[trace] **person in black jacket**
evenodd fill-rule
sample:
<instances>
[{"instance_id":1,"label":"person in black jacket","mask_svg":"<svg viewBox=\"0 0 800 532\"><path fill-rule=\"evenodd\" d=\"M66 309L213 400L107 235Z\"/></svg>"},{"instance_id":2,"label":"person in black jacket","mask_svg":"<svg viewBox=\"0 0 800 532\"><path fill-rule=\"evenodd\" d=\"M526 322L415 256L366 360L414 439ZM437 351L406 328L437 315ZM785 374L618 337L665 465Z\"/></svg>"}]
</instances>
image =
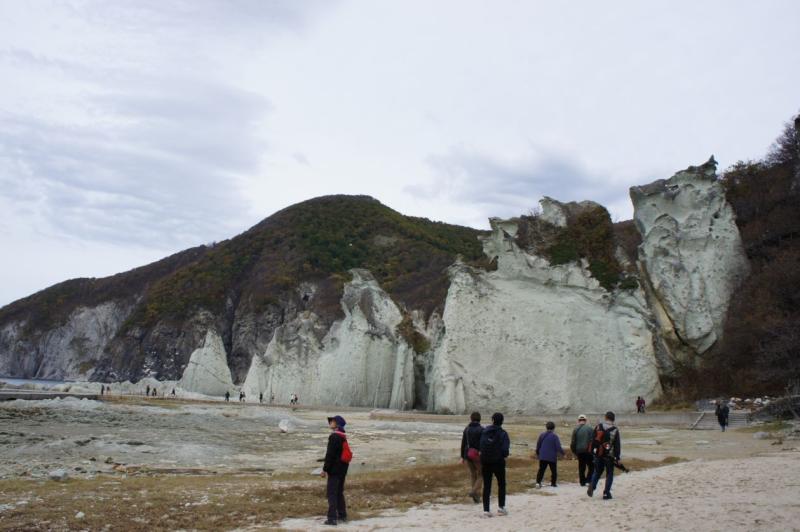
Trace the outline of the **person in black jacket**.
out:
<instances>
[{"instance_id":1,"label":"person in black jacket","mask_svg":"<svg viewBox=\"0 0 800 532\"><path fill-rule=\"evenodd\" d=\"M492 478L493 474L497 479L498 485L498 515L507 515L508 513L505 507L506 489L506 481L505 460L510 454L510 440L506 431L501 428L504 418L503 413L496 413L492 415L492 424L483 430L480 441L480 457L483 480L483 504L485 517L492 517L490 510L490 500Z\"/></svg>"},{"instance_id":2,"label":"person in black jacket","mask_svg":"<svg viewBox=\"0 0 800 532\"><path fill-rule=\"evenodd\" d=\"M605 414L605 420L594 428L592 439L592 452L594 456L594 472L587 490L587 496L592 496L604 471L606 475L603 494L603 500L612 499L611 490L613 481L615 464L619 462L621 455L621 442L618 428L614 425L616 415L610 411Z\"/></svg>"},{"instance_id":3,"label":"person in black jacket","mask_svg":"<svg viewBox=\"0 0 800 532\"><path fill-rule=\"evenodd\" d=\"M722 400L717 401L715 414L717 415L718 422L721 427L722 432L725 432L726 428L728 424L730 410L727 404Z\"/></svg>"},{"instance_id":4,"label":"person in black jacket","mask_svg":"<svg viewBox=\"0 0 800 532\"><path fill-rule=\"evenodd\" d=\"M322 477L327 477L327 490L328 508L327 519L324 524L329 525L337 525L337 521L347 521L347 512L344 494L344 486L349 464L342 461L341 457L345 439L346 441L345 429L346 421L338 415L327 419L332 432L329 437L325 459L322 473Z\"/></svg>"},{"instance_id":5,"label":"person in black jacket","mask_svg":"<svg viewBox=\"0 0 800 532\"><path fill-rule=\"evenodd\" d=\"M470 422L463 432L461 444L461 463L466 464L471 476L470 490L469 495L475 503L481 502L479 494L482 489L483 480L479 455L480 439L483 429L480 423L481 417L480 412L473 412L470 416Z\"/></svg>"}]
</instances>

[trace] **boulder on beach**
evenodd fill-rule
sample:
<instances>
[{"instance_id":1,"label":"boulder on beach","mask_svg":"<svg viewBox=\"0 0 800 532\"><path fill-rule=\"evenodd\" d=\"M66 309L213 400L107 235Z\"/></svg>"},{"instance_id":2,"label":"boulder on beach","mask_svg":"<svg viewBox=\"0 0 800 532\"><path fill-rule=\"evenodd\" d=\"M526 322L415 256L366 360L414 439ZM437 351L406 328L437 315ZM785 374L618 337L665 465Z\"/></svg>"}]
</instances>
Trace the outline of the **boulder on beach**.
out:
<instances>
[{"instance_id":1,"label":"boulder on beach","mask_svg":"<svg viewBox=\"0 0 800 532\"><path fill-rule=\"evenodd\" d=\"M60 468L49 472L48 476L51 480L58 481L62 481L67 480L69 476L67 470Z\"/></svg>"}]
</instances>

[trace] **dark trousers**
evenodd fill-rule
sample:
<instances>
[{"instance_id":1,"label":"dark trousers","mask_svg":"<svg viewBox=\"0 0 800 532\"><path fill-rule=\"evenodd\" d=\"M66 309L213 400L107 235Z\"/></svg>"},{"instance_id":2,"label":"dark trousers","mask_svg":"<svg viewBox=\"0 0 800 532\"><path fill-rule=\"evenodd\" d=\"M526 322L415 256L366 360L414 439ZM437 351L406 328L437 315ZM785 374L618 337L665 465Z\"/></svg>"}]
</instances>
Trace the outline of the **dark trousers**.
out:
<instances>
[{"instance_id":1,"label":"dark trousers","mask_svg":"<svg viewBox=\"0 0 800 532\"><path fill-rule=\"evenodd\" d=\"M344 487L346 474L342 475L328 475L327 480L327 490L328 508L327 519L334 522L346 519L347 515L346 504L344 496Z\"/></svg>"},{"instance_id":2,"label":"dark trousers","mask_svg":"<svg viewBox=\"0 0 800 532\"><path fill-rule=\"evenodd\" d=\"M607 459L599 457L595 457L594 470L591 481L592 489L596 489L598 482L604 471L606 474L606 478L603 491L604 495L610 495L614 474L614 459Z\"/></svg>"},{"instance_id":3,"label":"dark trousers","mask_svg":"<svg viewBox=\"0 0 800 532\"><path fill-rule=\"evenodd\" d=\"M492 463L482 463L483 489L483 501L484 511L487 512L490 510L490 501L492 478L493 474L497 478L498 488L498 504L500 508L505 508L506 490L506 477L505 460Z\"/></svg>"},{"instance_id":4,"label":"dark trousers","mask_svg":"<svg viewBox=\"0 0 800 532\"><path fill-rule=\"evenodd\" d=\"M581 486L585 486L587 482L591 481L594 470L594 458L592 454L587 452L577 453L578 465L579 481Z\"/></svg>"},{"instance_id":5,"label":"dark trousers","mask_svg":"<svg viewBox=\"0 0 800 532\"><path fill-rule=\"evenodd\" d=\"M557 462L553 461L549 461L539 460L539 468L537 473L536 482L540 484L544 477L545 472L547 467L550 466L551 476L551 485L556 487L557 483Z\"/></svg>"}]
</instances>

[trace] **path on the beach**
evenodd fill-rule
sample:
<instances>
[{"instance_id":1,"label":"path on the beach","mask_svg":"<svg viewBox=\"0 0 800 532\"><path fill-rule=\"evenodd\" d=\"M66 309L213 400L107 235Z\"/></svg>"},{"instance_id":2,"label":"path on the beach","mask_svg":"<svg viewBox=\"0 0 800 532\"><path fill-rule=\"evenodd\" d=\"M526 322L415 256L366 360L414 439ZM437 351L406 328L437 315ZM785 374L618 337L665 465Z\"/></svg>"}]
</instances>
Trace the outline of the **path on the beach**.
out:
<instances>
[{"instance_id":1,"label":"path on the beach","mask_svg":"<svg viewBox=\"0 0 800 532\"><path fill-rule=\"evenodd\" d=\"M698 460L617 476L614 485L614 500L602 501L600 488L593 498L587 497L585 489L575 484L565 484L556 489L547 488L509 496L507 504L510 514L505 517L482 518L481 506L469 504L433 505L384 515L339 526L336 530L474 530L478 529L505 530L662 530L691 530L714 531L747 530L800 530L800 452L793 450L745 459L702 461ZM281 526L293 530L329 530L334 528L322 526L322 519L304 520L285 520ZM495 511L496 499L493 495L492 502Z\"/></svg>"}]
</instances>

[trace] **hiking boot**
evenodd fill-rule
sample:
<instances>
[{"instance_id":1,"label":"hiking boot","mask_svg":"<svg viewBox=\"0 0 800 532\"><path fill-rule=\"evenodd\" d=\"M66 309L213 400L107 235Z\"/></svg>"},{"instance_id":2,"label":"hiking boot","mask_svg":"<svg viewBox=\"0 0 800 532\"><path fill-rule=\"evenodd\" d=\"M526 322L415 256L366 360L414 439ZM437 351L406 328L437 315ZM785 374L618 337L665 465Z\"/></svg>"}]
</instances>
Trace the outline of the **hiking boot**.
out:
<instances>
[{"instance_id":1,"label":"hiking boot","mask_svg":"<svg viewBox=\"0 0 800 532\"><path fill-rule=\"evenodd\" d=\"M591 484L589 484L587 490L587 494L590 498L591 497L593 496L594 488Z\"/></svg>"},{"instance_id":2,"label":"hiking boot","mask_svg":"<svg viewBox=\"0 0 800 532\"><path fill-rule=\"evenodd\" d=\"M609 500L613 498L611 494L609 493L604 493L603 496L603 500Z\"/></svg>"},{"instance_id":3,"label":"hiking boot","mask_svg":"<svg viewBox=\"0 0 800 532\"><path fill-rule=\"evenodd\" d=\"M490 511L486 511L483 513L483 517L485 518L489 518L493 517L493 515Z\"/></svg>"},{"instance_id":4,"label":"hiking boot","mask_svg":"<svg viewBox=\"0 0 800 532\"><path fill-rule=\"evenodd\" d=\"M508 512L506 508L504 507L500 507L498 510L498 515L503 516L507 516L508 514Z\"/></svg>"},{"instance_id":5,"label":"hiking boot","mask_svg":"<svg viewBox=\"0 0 800 532\"><path fill-rule=\"evenodd\" d=\"M537 489L541 489L542 488L542 484L538 482L537 483L536 481L535 486Z\"/></svg>"},{"instance_id":6,"label":"hiking boot","mask_svg":"<svg viewBox=\"0 0 800 532\"><path fill-rule=\"evenodd\" d=\"M323 523L324 525L337 526L337 521L336 521L328 519Z\"/></svg>"},{"instance_id":7,"label":"hiking boot","mask_svg":"<svg viewBox=\"0 0 800 532\"><path fill-rule=\"evenodd\" d=\"M557 484L551 484L552 489L553 488L557 488L558 487Z\"/></svg>"}]
</instances>

